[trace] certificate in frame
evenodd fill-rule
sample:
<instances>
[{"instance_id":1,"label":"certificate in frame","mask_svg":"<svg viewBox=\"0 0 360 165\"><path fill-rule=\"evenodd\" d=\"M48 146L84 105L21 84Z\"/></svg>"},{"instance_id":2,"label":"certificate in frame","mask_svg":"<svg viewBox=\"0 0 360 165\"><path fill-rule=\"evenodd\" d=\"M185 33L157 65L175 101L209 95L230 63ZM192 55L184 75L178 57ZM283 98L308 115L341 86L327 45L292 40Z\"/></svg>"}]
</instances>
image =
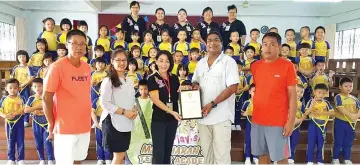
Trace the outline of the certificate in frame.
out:
<instances>
[{"instance_id":1,"label":"certificate in frame","mask_svg":"<svg viewBox=\"0 0 360 165\"><path fill-rule=\"evenodd\" d=\"M200 90L184 90L180 92L180 114L182 118L182 120L201 119L203 118L202 110L201 95Z\"/></svg>"}]
</instances>

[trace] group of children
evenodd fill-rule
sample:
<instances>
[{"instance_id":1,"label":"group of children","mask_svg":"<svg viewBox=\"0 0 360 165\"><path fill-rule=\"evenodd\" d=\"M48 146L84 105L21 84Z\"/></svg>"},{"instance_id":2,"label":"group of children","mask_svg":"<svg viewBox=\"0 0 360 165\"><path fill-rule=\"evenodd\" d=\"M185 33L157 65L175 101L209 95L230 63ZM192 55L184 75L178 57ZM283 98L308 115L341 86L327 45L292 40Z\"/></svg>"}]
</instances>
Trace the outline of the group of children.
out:
<instances>
[{"instance_id":1,"label":"group of children","mask_svg":"<svg viewBox=\"0 0 360 165\"><path fill-rule=\"evenodd\" d=\"M291 138L291 156L288 163L294 163L294 154L300 135L300 125L305 118L309 117L307 163L313 162L313 153L316 146L317 149L317 162L321 164L323 160L323 150L326 132L326 124L329 118L335 117L334 126L334 134L333 163L339 163L338 159L342 150L346 164L350 162L351 143L354 138L354 124L360 115L359 111L360 103L356 98L350 95L352 88L352 80L344 77L340 82L341 93L335 96L336 109L334 110L326 99L330 88L333 84L332 78L334 72L325 73L328 57L329 44L324 39L325 29L320 26L315 29L315 40L310 40L310 28L305 26L300 29L301 39L297 44L295 40L295 30L291 29L286 30L285 34L286 42L282 46L280 57L293 62L297 70L298 82L296 89L298 97L298 104L294 132ZM179 40L173 44L169 33L166 29L161 32L161 43L157 45L154 44L151 31L144 31L144 43L138 43L139 37L139 31L131 32L132 43L124 42L125 31L117 27L115 40L109 39L109 29L103 24L99 29L99 37L95 42L94 50L92 50L92 40L87 36L87 53L81 60L87 62L92 66L91 81L92 85L91 96L93 111L92 117L95 130L97 145L98 164L111 164L111 154L105 150L102 144L102 135L99 120L102 110L99 104L100 87L103 79L108 76L111 50L120 49L127 51L129 59L128 68L126 75L134 81L134 87L138 94L141 109L145 112L149 109L150 100L147 91L146 79L156 72L156 55L159 50L167 50L173 54L174 64L171 73L178 76L181 84L190 84L192 76L195 70L198 60L205 56L206 47L202 40L198 29L192 30L192 39L190 43L186 42L187 34L186 30L180 30L177 36ZM67 55L66 42L66 33L73 28L71 22L66 18L61 21L60 25L62 33L57 35L54 31L55 21L51 18L47 18L43 21L44 28L36 42L36 50L30 57L26 51L21 50L17 52L16 59L19 64L14 67L11 74L12 78L7 81L6 90L9 94L0 100L0 114L6 121L7 128L9 164L15 164L15 143L17 147L18 164L24 164L24 127L30 126L28 117L32 116L32 122L35 140L41 164L45 164L44 149L45 145L49 165L54 163L52 144L47 138L47 122L43 112L41 103L42 87L42 79L51 63ZM261 59L261 44L257 41L261 32L257 29L251 29L250 34L251 41L242 48L238 43L240 37L237 31L231 32L229 45L223 49L224 53L234 58L238 65L240 82L236 94L235 122L231 129L240 130L240 121L242 115L246 118L245 135L245 164L251 164L251 140L250 135L252 110L253 112L252 100L255 88L251 71L251 63ZM86 34L88 27L86 21L79 21L77 28ZM254 163L258 163L256 156L253 156ZM94 51L94 59L89 60Z\"/></svg>"}]
</instances>

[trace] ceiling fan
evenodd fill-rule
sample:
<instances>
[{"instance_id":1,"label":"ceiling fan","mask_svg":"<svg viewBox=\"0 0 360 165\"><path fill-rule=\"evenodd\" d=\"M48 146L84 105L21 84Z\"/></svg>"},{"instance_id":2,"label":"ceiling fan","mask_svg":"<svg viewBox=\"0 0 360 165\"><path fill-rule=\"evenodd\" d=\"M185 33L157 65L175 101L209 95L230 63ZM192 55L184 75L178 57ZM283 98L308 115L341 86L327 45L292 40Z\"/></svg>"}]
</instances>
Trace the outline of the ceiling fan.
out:
<instances>
[{"instance_id":1,"label":"ceiling fan","mask_svg":"<svg viewBox=\"0 0 360 165\"><path fill-rule=\"evenodd\" d=\"M267 6L271 6L274 4L264 4L254 3L250 3L246 0L242 2L240 6L243 8L248 8L254 6L261 6L266 7Z\"/></svg>"}]
</instances>

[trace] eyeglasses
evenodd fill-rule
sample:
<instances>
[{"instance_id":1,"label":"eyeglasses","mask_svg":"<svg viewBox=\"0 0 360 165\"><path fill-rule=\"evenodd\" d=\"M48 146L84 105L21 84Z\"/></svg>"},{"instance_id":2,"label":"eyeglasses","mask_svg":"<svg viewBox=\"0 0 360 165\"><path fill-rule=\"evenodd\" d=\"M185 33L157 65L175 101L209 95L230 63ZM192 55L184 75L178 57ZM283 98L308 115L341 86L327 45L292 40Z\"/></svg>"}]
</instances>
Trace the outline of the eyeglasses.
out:
<instances>
[{"instance_id":1,"label":"eyeglasses","mask_svg":"<svg viewBox=\"0 0 360 165\"><path fill-rule=\"evenodd\" d=\"M67 42L70 44L75 47L79 47L77 46L83 47L87 45L84 43L79 43L81 44L73 42Z\"/></svg>"}]
</instances>

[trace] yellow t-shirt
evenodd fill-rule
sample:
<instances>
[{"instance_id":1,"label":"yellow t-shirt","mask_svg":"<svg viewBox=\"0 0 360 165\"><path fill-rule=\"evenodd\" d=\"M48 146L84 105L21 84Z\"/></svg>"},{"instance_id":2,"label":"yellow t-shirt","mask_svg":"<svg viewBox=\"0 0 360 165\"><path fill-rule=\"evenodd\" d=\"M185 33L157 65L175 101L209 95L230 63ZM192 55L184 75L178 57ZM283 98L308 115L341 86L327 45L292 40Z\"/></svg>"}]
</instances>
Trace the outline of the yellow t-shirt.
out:
<instances>
[{"instance_id":1,"label":"yellow t-shirt","mask_svg":"<svg viewBox=\"0 0 360 165\"><path fill-rule=\"evenodd\" d=\"M315 101L313 104L313 110L323 112L330 111L334 111L332 107L328 101L327 100L324 100L320 101ZM312 113L310 113L309 116L311 118L324 121L328 119L330 117L327 115L316 115ZM306 111L309 107L310 109L311 102L314 100L310 100L307 105L306 107Z\"/></svg>"},{"instance_id":2,"label":"yellow t-shirt","mask_svg":"<svg viewBox=\"0 0 360 165\"><path fill-rule=\"evenodd\" d=\"M244 104L242 108L242 111L247 112L248 116L252 116L253 110L253 99L252 98L244 102Z\"/></svg>"},{"instance_id":3,"label":"yellow t-shirt","mask_svg":"<svg viewBox=\"0 0 360 165\"><path fill-rule=\"evenodd\" d=\"M158 47L160 50L165 50L170 52L171 54L172 52L172 44L170 42L164 43L166 42L161 42Z\"/></svg>"},{"instance_id":4,"label":"yellow t-shirt","mask_svg":"<svg viewBox=\"0 0 360 165\"><path fill-rule=\"evenodd\" d=\"M88 63L88 58L84 56L79 59L83 61L86 63Z\"/></svg>"},{"instance_id":5,"label":"yellow t-shirt","mask_svg":"<svg viewBox=\"0 0 360 165\"><path fill-rule=\"evenodd\" d=\"M0 101L0 112L4 114L8 114L13 113L19 111L19 110L24 108L24 100L19 96L12 98L8 96L4 96Z\"/></svg>"},{"instance_id":6,"label":"yellow t-shirt","mask_svg":"<svg viewBox=\"0 0 360 165\"><path fill-rule=\"evenodd\" d=\"M314 73L310 79L311 81L311 86L314 91L315 86L318 84L324 84L328 86L329 88L330 81L329 77L325 74L320 75L316 75L316 73Z\"/></svg>"},{"instance_id":7,"label":"yellow t-shirt","mask_svg":"<svg viewBox=\"0 0 360 165\"><path fill-rule=\"evenodd\" d=\"M190 61L188 65L189 73L192 74L194 73L197 63L197 60L195 63L194 61Z\"/></svg>"},{"instance_id":8,"label":"yellow t-shirt","mask_svg":"<svg viewBox=\"0 0 360 165\"><path fill-rule=\"evenodd\" d=\"M242 66L249 68L250 68L251 63L255 61L254 59L250 60L246 59L248 60L245 60L243 64L245 64Z\"/></svg>"},{"instance_id":9,"label":"yellow t-shirt","mask_svg":"<svg viewBox=\"0 0 360 165\"><path fill-rule=\"evenodd\" d=\"M355 97L350 95L349 96L345 96L340 94L337 94L334 99L335 101L335 107L342 107L346 110L354 114L358 113L360 109L360 104L359 100ZM335 113L335 117L341 120L346 121L351 121L350 118L351 117L346 116L340 112L336 109Z\"/></svg>"},{"instance_id":10,"label":"yellow t-shirt","mask_svg":"<svg viewBox=\"0 0 360 165\"><path fill-rule=\"evenodd\" d=\"M188 77L184 78L186 79L181 79L178 75L180 86L182 83L183 82L186 80L188 80Z\"/></svg>"},{"instance_id":11,"label":"yellow t-shirt","mask_svg":"<svg viewBox=\"0 0 360 165\"><path fill-rule=\"evenodd\" d=\"M302 76L297 75L297 81L298 83L296 84L302 85L304 88L305 90L308 86L308 83L306 77L302 75ZM299 74L301 74L300 72Z\"/></svg>"},{"instance_id":12,"label":"yellow t-shirt","mask_svg":"<svg viewBox=\"0 0 360 165\"><path fill-rule=\"evenodd\" d=\"M231 43L233 42L229 43L229 47L230 45L234 50L234 54L233 55L235 56L239 56L240 54L241 47L240 46L238 43Z\"/></svg>"},{"instance_id":13,"label":"yellow t-shirt","mask_svg":"<svg viewBox=\"0 0 360 165\"><path fill-rule=\"evenodd\" d=\"M132 42L128 44L128 50L130 51L133 46L136 45L139 47L141 46L140 43L136 43Z\"/></svg>"},{"instance_id":14,"label":"yellow t-shirt","mask_svg":"<svg viewBox=\"0 0 360 165\"><path fill-rule=\"evenodd\" d=\"M301 119L302 117L304 107L302 102L298 100L297 103L297 108L296 117L297 119Z\"/></svg>"},{"instance_id":15,"label":"yellow t-shirt","mask_svg":"<svg viewBox=\"0 0 360 165\"><path fill-rule=\"evenodd\" d=\"M43 58L44 54L42 53L34 53L30 58L28 64L30 66L41 67L43 64Z\"/></svg>"},{"instance_id":16,"label":"yellow t-shirt","mask_svg":"<svg viewBox=\"0 0 360 165\"><path fill-rule=\"evenodd\" d=\"M42 34L41 32L38 38L42 38L46 39L48 46L48 50L51 51L56 51L57 49L57 34L54 32L43 31Z\"/></svg>"},{"instance_id":17,"label":"yellow t-shirt","mask_svg":"<svg viewBox=\"0 0 360 165\"><path fill-rule=\"evenodd\" d=\"M110 40L107 38L99 38L95 41L95 45L102 45L104 48L105 52L106 52L110 51L110 47L111 45Z\"/></svg>"},{"instance_id":18,"label":"yellow t-shirt","mask_svg":"<svg viewBox=\"0 0 360 165\"><path fill-rule=\"evenodd\" d=\"M122 41L117 40L113 42L111 46L111 49L114 50L115 50L116 47L120 45L125 48L124 49L124 50L128 50L128 46L127 41L126 43L123 39Z\"/></svg>"},{"instance_id":19,"label":"yellow t-shirt","mask_svg":"<svg viewBox=\"0 0 360 165\"><path fill-rule=\"evenodd\" d=\"M42 69L41 67L36 75L36 77L41 78L43 79L45 76L45 74L48 68L42 67Z\"/></svg>"},{"instance_id":20,"label":"yellow t-shirt","mask_svg":"<svg viewBox=\"0 0 360 165\"><path fill-rule=\"evenodd\" d=\"M92 110L95 114L96 116L100 117L102 113L103 110L101 106L100 105L100 100L101 99L97 98L93 101L92 106Z\"/></svg>"},{"instance_id":21,"label":"yellow t-shirt","mask_svg":"<svg viewBox=\"0 0 360 165\"><path fill-rule=\"evenodd\" d=\"M171 72L172 74L177 75L177 69L179 64L174 63L174 64L173 68Z\"/></svg>"},{"instance_id":22,"label":"yellow t-shirt","mask_svg":"<svg viewBox=\"0 0 360 165\"><path fill-rule=\"evenodd\" d=\"M127 72L126 75L126 77L128 77L132 80L134 85L138 83L142 78L140 74L135 72L136 73L131 73Z\"/></svg>"},{"instance_id":23,"label":"yellow t-shirt","mask_svg":"<svg viewBox=\"0 0 360 165\"><path fill-rule=\"evenodd\" d=\"M290 55L288 56L295 58L297 54L296 51L297 49L296 48L297 46L295 41L291 41L293 42L287 42L286 45L287 43L290 47Z\"/></svg>"},{"instance_id":24,"label":"yellow t-shirt","mask_svg":"<svg viewBox=\"0 0 360 165\"><path fill-rule=\"evenodd\" d=\"M247 43L245 47L249 46L253 46L255 49L255 54L256 56L260 55L260 50L261 44L257 42L249 42L248 45Z\"/></svg>"},{"instance_id":25,"label":"yellow t-shirt","mask_svg":"<svg viewBox=\"0 0 360 165\"><path fill-rule=\"evenodd\" d=\"M95 71L91 73L91 80L94 84L98 84L99 82L104 81L102 80L108 76L108 73L105 71Z\"/></svg>"},{"instance_id":26,"label":"yellow t-shirt","mask_svg":"<svg viewBox=\"0 0 360 165\"><path fill-rule=\"evenodd\" d=\"M241 76L240 74L239 79L238 89L243 89L246 85L247 84L246 81L246 77L242 75Z\"/></svg>"},{"instance_id":27,"label":"yellow t-shirt","mask_svg":"<svg viewBox=\"0 0 360 165\"><path fill-rule=\"evenodd\" d=\"M31 77L35 77L35 75L30 67L26 66L20 66L18 65L14 67L11 74L11 78L15 78L16 79L22 84L28 81Z\"/></svg>"},{"instance_id":28,"label":"yellow t-shirt","mask_svg":"<svg viewBox=\"0 0 360 165\"><path fill-rule=\"evenodd\" d=\"M311 57L305 56L301 56L298 58L300 58L299 62L298 66L299 64L299 69L301 69L305 71L313 71L314 66L315 64L315 60Z\"/></svg>"},{"instance_id":29,"label":"yellow t-shirt","mask_svg":"<svg viewBox=\"0 0 360 165\"><path fill-rule=\"evenodd\" d=\"M32 97L31 95L26 103L25 107L34 107L42 105L42 98L37 96L38 95L32 95ZM44 114L42 111L40 114L36 114L39 116L44 116Z\"/></svg>"},{"instance_id":30,"label":"yellow t-shirt","mask_svg":"<svg viewBox=\"0 0 360 165\"><path fill-rule=\"evenodd\" d=\"M66 44L66 38L67 32L62 32L64 33L59 34L57 39L58 43Z\"/></svg>"},{"instance_id":31,"label":"yellow t-shirt","mask_svg":"<svg viewBox=\"0 0 360 165\"><path fill-rule=\"evenodd\" d=\"M144 57L148 57L148 54L151 48L153 48L156 46L152 43L150 44L144 43L142 43L140 47L141 51L141 55Z\"/></svg>"},{"instance_id":32,"label":"yellow t-shirt","mask_svg":"<svg viewBox=\"0 0 360 165\"><path fill-rule=\"evenodd\" d=\"M195 48L197 48L202 52L206 51L206 47L205 44L199 41L191 41L190 44L190 49Z\"/></svg>"},{"instance_id":33,"label":"yellow t-shirt","mask_svg":"<svg viewBox=\"0 0 360 165\"><path fill-rule=\"evenodd\" d=\"M326 41L320 41L322 42L315 41L315 56L322 56L326 57L328 50L329 52L330 47L329 43Z\"/></svg>"},{"instance_id":34,"label":"yellow t-shirt","mask_svg":"<svg viewBox=\"0 0 360 165\"><path fill-rule=\"evenodd\" d=\"M188 56L189 55L190 47L189 43L185 42L181 43L180 42L176 42L174 45L173 52L178 51L182 51L182 52L184 56Z\"/></svg>"}]
</instances>

